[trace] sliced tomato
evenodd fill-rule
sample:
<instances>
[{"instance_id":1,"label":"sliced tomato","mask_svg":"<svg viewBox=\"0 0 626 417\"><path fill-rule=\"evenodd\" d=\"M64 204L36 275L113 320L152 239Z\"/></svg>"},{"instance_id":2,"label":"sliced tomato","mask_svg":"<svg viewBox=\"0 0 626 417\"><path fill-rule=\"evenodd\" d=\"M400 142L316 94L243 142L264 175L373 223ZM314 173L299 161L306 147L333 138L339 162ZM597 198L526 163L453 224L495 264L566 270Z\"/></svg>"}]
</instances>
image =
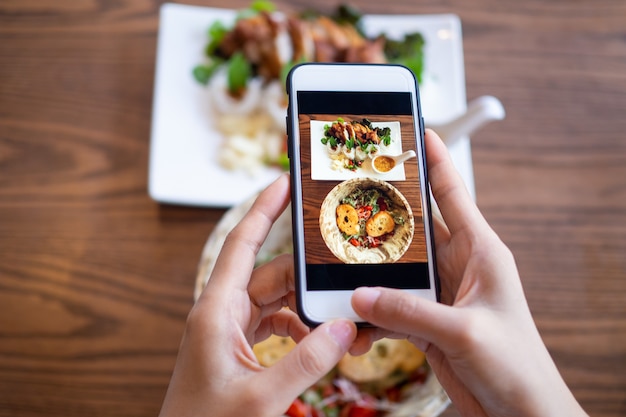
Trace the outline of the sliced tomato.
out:
<instances>
[{"instance_id":1,"label":"sliced tomato","mask_svg":"<svg viewBox=\"0 0 626 417\"><path fill-rule=\"evenodd\" d=\"M309 414L309 406L300 399L296 398L289 408L285 414L290 417L307 417Z\"/></svg>"},{"instance_id":2,"label":"sliced tomato","mask_svg":"<svg viewBox=\"0 0 626 417\"><path fill-rule=\"evenodd\" d=\"M379 197L377 200L377 204L379 205L380 211L386 211L388 210L388 206L384 198L383 197Z\"/></svg>"},{"instance_id":3,"label":"sliced tomato","mask_svg":"<svg viewBox=\"0 0 626 417\"><path fill-rule=\"evenodd\" d=\"M324 399L333 395L337 392L334 385L332 384L325 384L321 389L321 395Z\"/></svg>"},{"instance_id":4,"label":"sliced tomato","mask_svg":"<svg viewBox=\"0 0 626 417\"><path fill-rule=\"evenodd\" d=\"M365 406L355 405L353 405L350 410L349 414L347 415L350 417L376 417L378 413L376 409Z\"/></svg>"},{"instance_id":5,"label":"sliced tomato","mask_svg":"<svg viewBox=\"0 0 626 417\"><path fill-rule=\"evenodd\" d=\"M358 208L358 213L359 219L368 220L371 216L371 211L360 208L359 210Z\"/></svg>"},{"instance_id":6,"label":"sliced tomato","mask_svg":"<svg viewBox=\"0 0 626 417\"><path fill-rule=\"evenodd\" d=\"M361 246L360 242L355 238L351 238L349 241L349 243L356 247L357 247Z\"/></svg>"},{"instance_id":7,"label":"sliced tomato","mask_svg":"<svg viewBox=\"0 0 626 417\"><path fill-rule=\"evenodd\" d=\"M401 398L401 390L397 387L393 387L388 390L387 389L386 396L387 400L391 402L399 402Z\"/></svg>"},{"instance_id":8,"label":"sliced tomato","mask_svg":"<svg viewBox=\"0 0 626 417\"><path fill-rule=\"evenodd\" d=\"M363 206L358 208L358 214L360 219L368 220L371 216L372 212L372 207L368 205L367 206Z\"/></svg>"}]
</instances>

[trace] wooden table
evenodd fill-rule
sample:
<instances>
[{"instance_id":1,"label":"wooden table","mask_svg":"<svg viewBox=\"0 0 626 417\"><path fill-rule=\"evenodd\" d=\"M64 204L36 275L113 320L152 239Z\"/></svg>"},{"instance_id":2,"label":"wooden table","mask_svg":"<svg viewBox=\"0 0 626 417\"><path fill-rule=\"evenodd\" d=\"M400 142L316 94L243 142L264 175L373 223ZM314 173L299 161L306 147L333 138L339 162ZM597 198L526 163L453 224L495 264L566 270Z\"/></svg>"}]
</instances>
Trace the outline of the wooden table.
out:
<instances>
[{"instance_id":1,"label":"wooden table","mask_svg":"<svg viewBox=\"0 0 626 417\"><path fill-rule=\"evenodd\" d=\"M159 205L147 196L147 169L159 1L5 1L0 7L0 416L156 416L172 371L187 312L191 306L197 264L203 244L224 211ZM478 204L490 222L515 253L532 312L551 353L577 398L592 416L626 416L626 3L610 0L584 1L408 1L384 2L365 0L353 2L368 13L456 13L462 18L468 99L490 93L503 100L508 118L483 130L472 138ZM300 10L312 2L278 2L287 10ZM248 1L214 1L213 6L244 7ZM336 2L321 0L312 3L328 12ZM444 415L458 416L453 406Z\"/></svg>"}]
</instances>

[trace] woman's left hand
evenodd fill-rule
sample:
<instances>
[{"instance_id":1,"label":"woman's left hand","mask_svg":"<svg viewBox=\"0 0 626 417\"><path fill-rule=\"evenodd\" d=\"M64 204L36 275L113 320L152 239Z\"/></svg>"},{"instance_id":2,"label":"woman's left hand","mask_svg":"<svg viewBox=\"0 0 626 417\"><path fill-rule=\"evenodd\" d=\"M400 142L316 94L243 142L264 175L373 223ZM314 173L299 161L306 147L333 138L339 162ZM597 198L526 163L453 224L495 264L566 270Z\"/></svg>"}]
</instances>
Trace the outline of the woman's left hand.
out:
<instances>
[{"instance_id":1,"label":"woman's left hand","mask_svg":"<svg viewBox=\"0 0 626 417\"><path fill-rule=\"evenodd\" d=\"M261 193L249 212L227 237L206 288L190 312L175 368L160 416L190 416L209 415L213 417L249 415L253 412L257 416L278 416L284 413L296 397L330 371L347 351L356 337L356 326L348 320L338 320L323 324L311 332L292 311L281 307L293 305L294 293L293 259L289 256L281 256L253 271L257 253L273 224L289 202L289 180L287 175L283 175ZM284 358L268 369L257 362L251 346L273 334L291 336L298 342L297 346Z\"/></svg>"}]
</instances>

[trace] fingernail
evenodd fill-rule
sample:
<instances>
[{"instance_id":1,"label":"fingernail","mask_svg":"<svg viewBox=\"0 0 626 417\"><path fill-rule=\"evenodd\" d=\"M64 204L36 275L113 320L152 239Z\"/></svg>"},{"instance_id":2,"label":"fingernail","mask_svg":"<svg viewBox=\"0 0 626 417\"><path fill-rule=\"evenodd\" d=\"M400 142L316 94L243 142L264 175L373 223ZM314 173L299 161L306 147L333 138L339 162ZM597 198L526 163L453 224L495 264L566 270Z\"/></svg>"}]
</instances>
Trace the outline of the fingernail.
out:
<instances>
[{"instance_id":1,"label":"fingernail","mask_svg":"<svg viewBox=\"0 0 626 417\"><path fill-rule=\"evenodd\" d=\"M347 350L351 345L354 340L355 336L355 329L354 324L347 320L338 320L331 322L327 330L332 338L342 349Z\"/></svg>"},{"instance_id":2,"label":"fingernail","mask_svg":"<svg viewBox=\"0 0 626 417\"><path fill-rule=\"evenodd\" d=\"M359 300L358 303L359 307L364 310L370 310L381 294L380 290L374 288L368 287L362 287L355 290L354 296Z\"/></svg>"}]
</instances>

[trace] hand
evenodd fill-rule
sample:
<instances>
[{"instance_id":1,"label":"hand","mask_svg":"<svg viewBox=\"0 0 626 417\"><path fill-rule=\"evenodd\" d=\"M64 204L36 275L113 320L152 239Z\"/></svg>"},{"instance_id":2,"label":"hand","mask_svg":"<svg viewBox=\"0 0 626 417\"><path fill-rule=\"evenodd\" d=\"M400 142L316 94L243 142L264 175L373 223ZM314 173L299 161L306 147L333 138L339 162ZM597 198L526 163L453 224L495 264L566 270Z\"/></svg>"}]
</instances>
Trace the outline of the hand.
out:
<instances>
[{"instance_id":1,"label":"hand","mask_svg":"<svg viewBox=\"0 0 626 417\"><path fill-rule=\"evenodd\" d=\"M355 291L352 301L354 310L364 319L381 328L363 332L351 351L363 350L373 340L382 336L406 337L425 352L430 365L458 410L465 416L510 416L585 415L560 376L536 328L528 308L512 254L489 226L475 205L454 168L444 144L433 131L427 130L425 136L428 171L433 194L443 218L434 217L437 265L442 287L442 305L409 295L399 290L376 288L362 288Z\"/></svg>"},{"instance_id":2,"label":"hand","mask_svg":"<svg viewBox=\"0 0 626 417\"><path fill-rule=\"evenodd\" d=\"M189 315L173 376L161 412L160 416L241 416L253 414L257 416L278 416L284 413L297 396L331 370L348 349L356 336L356 326L348 320L337 320L320 326L311 332L293 312L281 307L294 303L293 259L289 256L281 256L253 271L256 255L274 222L287 205L289 198L288 176L283 175L260 195L249 212L227 237L208 284ZM273 333L284 336L290 335L299 343L285 358L269 368L263 368L257 361L250 346L266 338Z\"/></svg>"}]
</instances>

